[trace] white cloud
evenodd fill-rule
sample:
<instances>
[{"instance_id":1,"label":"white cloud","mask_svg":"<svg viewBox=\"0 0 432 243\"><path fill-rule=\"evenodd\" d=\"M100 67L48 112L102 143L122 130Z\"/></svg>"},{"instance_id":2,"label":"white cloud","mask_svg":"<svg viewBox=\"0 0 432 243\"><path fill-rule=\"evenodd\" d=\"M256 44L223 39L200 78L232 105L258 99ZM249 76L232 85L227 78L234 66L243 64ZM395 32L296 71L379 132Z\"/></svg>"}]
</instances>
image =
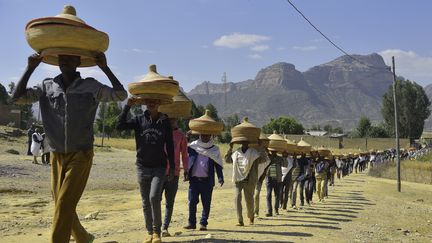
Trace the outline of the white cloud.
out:
<instances>
[{"instance_id":1,"label":"white cloud","mask_svg":"<svg viewBox=\"0 0 432 243\"><path fill-rule=\"evenodd\" d=\"M416 53L412 51L407 51L396 49L387 49L389 50L384 50L378 53L384 58L385 63L390 66L392 62L392 56L396 57L395 58L396 74L416 82L420 84L426 85L432 83L432 71L431 73L432 65L432 57L425 56L421 56Z\"/></svg>"},{"instance_id":2,"label":"white cloud","mask_svg":"<svg viewBox=\"0 0 432 243\"><path fill-rule=\"evenodd\" d=\"M260 52L268 50L270 47L267 45L256 45L258 46L254 46L250 48L252 51Z\"/></svg>"},{"instance_id":3,"label":"white cloud","mask_svg":"<svg viewBox=\"0 0 432 243\"><path fill-rule=\"evenodd\" d=\"M138 48L134 48L132 49L131 50L131 51L139 53L144 52L140 49Z\"/></svg>"},{"instance_id":4,"label":"white cloud","mask_svg":"<svg viewBox=\"0 0 432 243\"><path fill-rule=\"evenodd\" d=\"M257 46L261 43L267 41L271 39L271 37L267 36L252 34L233 33L233 34L228 35L224 35L219 38L213 42L213 45L223 47L231 48L235 48L252 47Z\"/></svg>"},{"instance_id":5,"label":"white cloud","mask_svg":"<svg viewBox=\"0 0 432 243\"><path fill-rule=\"evenodd\" d=\"M295 50L302 51L313 51L317 49L317 46L313 46L313 45L311 46L295 46L291 47Z\"/></svg>"},{"instance_id":6,"label":"white cloud","mask_svg":"<svg viewBox=\"0 0 432 243\"><path fill-rule=\"evenodd\" d=\"M249 58L259 60L257 59L262 59L262 56L260 54L254 53L256 54L252 54L248 55Z\"/></svg>"},{"instance_id":7,"label":"white cloud","mask_svg":"<svg viewBox=\"0 0 432 243\"><path fill-rule=\"evenodd\" d=\"M207 45L201 45L201 48L206 49L210 47Z\"/></svg>"}]
</instances>

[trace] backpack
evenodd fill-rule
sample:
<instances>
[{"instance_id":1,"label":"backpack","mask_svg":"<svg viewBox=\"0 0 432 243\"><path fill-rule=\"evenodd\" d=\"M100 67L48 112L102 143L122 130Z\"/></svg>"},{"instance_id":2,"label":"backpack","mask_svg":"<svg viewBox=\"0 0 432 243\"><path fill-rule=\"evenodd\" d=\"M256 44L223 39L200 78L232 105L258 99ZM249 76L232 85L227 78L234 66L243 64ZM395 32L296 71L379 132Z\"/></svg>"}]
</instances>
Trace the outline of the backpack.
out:
<instances>
[{"instance_id":1,"label":"backpack","mask_svg":"<svg viewBox=\"0 0 432 243\"><path fill-rule=\"evenodd\" d=\"M326 162L322 161L318 163L315 168L316 173L320 173L324 172L325 168L325 163Z\"/></svg>"}]
</instances>

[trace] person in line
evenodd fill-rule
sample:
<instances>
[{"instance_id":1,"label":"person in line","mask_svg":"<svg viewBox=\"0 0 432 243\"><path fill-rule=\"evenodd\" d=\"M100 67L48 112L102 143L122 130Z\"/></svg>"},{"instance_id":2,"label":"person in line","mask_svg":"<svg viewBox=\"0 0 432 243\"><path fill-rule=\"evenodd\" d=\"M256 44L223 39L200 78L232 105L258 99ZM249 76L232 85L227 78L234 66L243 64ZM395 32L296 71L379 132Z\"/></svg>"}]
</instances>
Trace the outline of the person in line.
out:
<instances>
[{"instance_id":1,"label":"person in line","mask_svg":"<svg viewBox=\"0 0 432 243\"><path fill-rule=\"evenodd\" d=\"M76 210L77 205L86 186L93 160L93 144L94 138L93 125L99 101L122 101L127 97L127 93L120 82L107 65L105 54L101 53L94 58L96 63L109 79L113 88L104 85L92 78L82 78L80 73L76 71L81 62L80 57L71 55L58 55L58 62L61 74L53 78L44 79L41 85L33 88L26 88L28 82L31 75L43 59L39 54L33 54L28 59L28 64L23 75L17 85L12 97L15 102L22 103L31 103L39 101L40 108L48 146L48 151L52 151L51 158L51 172L52 192L54 200L54 213L51 238L51 243L64 243L69 242L71 233L76 243L86 243L94 241L94 236L88 233L80 223Z\"/></svg>"},{"instance_id":2,"label":"person in line","mask_svg":"<svg viewBox=\"0 0 432 243\"><path fill-rule=\"evenodd\" d=\"M300 191L300 206L304 206L304 199L305 201L304 194L305 182L307 177L306 172L306 170L309 164L309 159L307 158L305 153L302 153L300 157L297 161L297 165L299 168L299 175L297 181L299 185ZM294 205L292 208L296 209L296 196L295 198L294 196L292 201Z\"/></svg>"},{"instance_id":3,"label":"person in line","mask_svg":"<svg viewBox=\"0 0 432 243\"><path fill-rule=\"evenodd\" d=\"M280 191L280 184L282 181L282 170L281 168L283 164L287 168L286 162L287 164L287 159L277 155L277 151L271 150L269 158L271 162L268 169L267 174L267 179L266 183L267 189L267 197L266 195L267 203L267 210L266 217L270 217L273 216L272 193L273 191L275 196L274 211L276 215L279 215Z\"/></svg>"},{"instance_id":4,"label":"person in line","mask_svg":"<svg viewBox=\"0 0 432 243\"><path fill-rule=\"evenodd\" d=\"M258 151L260 154L260 160L264 162L258 164L257 175L258 179L255 187L254 196L254 218L258 218L259 216L260 198L260 194L262 186L263 183L266 177L268 166L270 165L269 152L267 148L268 146L268 142L269 142L268 138L262 135L261 135L258 141Z\"/></svg>"},{"instance_id":5,"label":"person in line","mask_svg":"<svg viewBox=\"0 0 432 243\"><path fill-rule=\"evenodd\" d=\"M179 179L180 173L180 155L184 172L183 174L184 178L184 182L188 180L188 162L189 158L187 150L187 142L185 134L180 131L178 127L178 122L177 118L169 118L173 131L174 150L175 172L173 180L166 180L163 186L162 190L165 195L166 206L165 211L165 215L163 224L162 229L162 237L167 237L171 236L168 230L172 215L173 211L176 194L178 190ZM167 169L167 176L170 168L168 164Z\"/></svg>"},{"instance_id":6,"label":"person in line","mask_svg":"<svg viewBox=\"0 0 432 243\"><path fill-rule=\"evenodd\" d=\"M306 202L309 207L313 202L313 194L315 187L315 183L314 168L313 159L312 157L309 161L308 166L307 164L305 175L306 175L304 184L305 186L305 192Z\"/></svg>"},{"instance_id":7,"label":"person in line","mask_svg":"<svg viewBox=\"0 0 432 243\"><path fill-rule=\"evenodd\" d=\"M50 163L50 157L49 146L47 142L46 135L45 133L42 133L42 142L41 146L42 150L42 163L46 165L49 165Z\"/></svg>"},{"instance_id":8,"label":"person in line","mask_svg":"<svg viewBox=\"0 0 432 243\"><path fill-rule=\"evenodd\" d=\"M36 128L34 134L33 132L32 137L31 152L33 155L33 164L39 164L36 158L42 155L42 149L43 138L40 132L41 132L39 128Z\"/></svg>"},{"instance_id":9,"label":"person in line","mask_svg":"<svg viewBox=\"0 0 432 243\"><path fill-rule=\"evenodd\" d=\"M292 156L288 156L287 154L282 154L284 155L282 156L287 158L287 163L283 165L282 164L281 170L282 168L282 181L280 185L280 202L281 200L280 207L284 210L286 210L290 193L292 188L291 182L292 170L294 163Z\"/></svg>"},{"instance_id":10,"label":"person in line","mask_svg":"<svg viewBox=\"0 0 432 243\"><path fill-rule=\"evenodd\" d=\"M31 152L32 136L35 131L35 125L33 122L32 124L27 131L27 155L29 156L33 156L33 154Z\"/></svg>"},{"instance_id":11,"label":"person in line","mask_svg":"<svg viewBox=\"0 0 432 243\"><path fill-rule=\"evenodd\" d=\"M327 173L328 163L329 157L323 157L325 158L320 157L317 164L315 166L316 189L319 200L319 202L324 202L324 197L325 183L327 179Z\"/></svg>"},{"instance_id":12,"label":"person in line","mask_svg":"<svg viewBox=\"0 0 432 243\"><path fill-rule=\"evenodd\" d=\"M215 184L215 173L217 174L219 186L223 186L224 182L223 171L223 163L219 147L213 143L211 135L205 134L200 134L199 139L191 142L188 148L189 158L189 191L188 189L189 210L188 225L183 228L188 229L196 229L197 219L196 221L197 206L200 196L203 209L200 221L200 231L207 231L208 220L210 212L213 188Z\"/></svg>"},{"instance_id":13,"label":"person in line","mask_svg":"<svg viewBox=\"0 0 432 243\"><path fill-rule=\"evenodd\" d=\"M119 130L134 130L137 154L136 157L136 165L144 216L146 230L148 234L143 241L146 243L161 243L161 227L162 223L161 214L161 207L162 189L166 180L173 180L176 168L174 158L174 147L172 127L167 115L157 111L161 101L157 99L142 99L134 97L130 97L119 116L116 128ZM142 115L134 116L129 119L127 117L129 113L131 106L141 104L143 101L147 108ZM168 179L166 174L167 168L167 160L169 163Z\"/></svg>"},{"instance_id":14,"label":"person in line","mask_svg":"<svg viewBox=\"0 0 432 243\"><path fill-rule=\"evenodd\" d=\"M238 221L237 226L244 226L244 222L242 212L242 192L243 190L245 199L247 211L247 216L249 219L249 224L252 225L254 224L254 191L258 178L258 168L260 153L255 149L249 147L249 142L243 141L238 149L233 152L233 143L230 143L230 147L227 152L225 156L225 161L228 163L233 164L233 177L232 179L235 184L235 205L237 216Z\"/></svg>"}]
</instances>

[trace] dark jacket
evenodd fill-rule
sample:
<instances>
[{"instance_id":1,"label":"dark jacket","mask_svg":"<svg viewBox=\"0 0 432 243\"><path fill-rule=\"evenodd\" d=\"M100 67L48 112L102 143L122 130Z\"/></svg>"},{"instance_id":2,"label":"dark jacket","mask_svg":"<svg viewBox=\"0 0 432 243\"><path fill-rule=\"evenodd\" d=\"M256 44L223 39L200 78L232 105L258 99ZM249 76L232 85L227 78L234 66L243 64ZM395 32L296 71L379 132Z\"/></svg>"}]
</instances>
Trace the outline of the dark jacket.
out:
<instances>
[{"instance_id":1,"label":"dark jacket","mask_svg":"<svg viewBox=\"0 0 432 243\"><path fill-rule=\"evenodd\" d=\"M41 85L33 88L27 88L25 93L16 100L17 102L30 104L39 101L40 110L47 141L50 147L47 151L52 151L64 153L92 149L94 140L93 125L97 109L100 101L104 102L111 101L121 101L127 98L127 93L123 87L116 89L104 85L92 78L82 79L78 72L77 76L73 83L66 89L64 87L61 74L52 79L49 78L44 80Z\"/></svg>"},{"instance_id":2,"label":"dark jacket","mask_svg":"<svg viewBox=\"0 0 432 243\"><path fill-rule=\"evenodd\" d=\"M224 182L223 173L223 168L213 160L209 158L208 163L209 163L208 168L208 175L212 186L216 185L215 184L215 175L214 177L215 169L218 179L219 184ZM198 153L193 149L189 147L188 146L189 162L189 172L192 172L192 169L198 156ZM188 174L189 180L191 177L191 173Z\"/></svg>"},{"instance_id":3,"label":"dark jacket","mask_svg":"<svg viewBox=\"0 0 432 243\"><path fill-rule=\"evenodd\" d=\"M175 168L174 157L174 146L173 141L172 128L168 118L165 114L159 112L159 119L155 121L152 120L148 111L146 110L143 115L135 116L128 120L127 117L131 106L125 105L123 110L118 118L118 122L116 128L119 130L135 130L135 137L137 156L137 163L141 164L145 167L154 168L167 167L167 158L170 164L170 168Z\"/></svg>"}]
</instances>

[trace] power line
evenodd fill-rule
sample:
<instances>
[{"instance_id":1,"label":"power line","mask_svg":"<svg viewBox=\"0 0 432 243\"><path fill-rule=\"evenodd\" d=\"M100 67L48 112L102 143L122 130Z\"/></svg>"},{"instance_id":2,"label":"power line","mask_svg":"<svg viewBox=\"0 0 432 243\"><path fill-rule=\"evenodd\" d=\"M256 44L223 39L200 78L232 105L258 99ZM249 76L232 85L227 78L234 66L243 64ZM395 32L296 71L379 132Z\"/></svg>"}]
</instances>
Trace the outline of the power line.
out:
<instances>
[{"instance_id":1,"label":"power line","mask_svg":"<svg viewBox=\"0 0 432 243\"><path fill-rule=\"evenodd\" d=\"M374 69L385 70L391 72L387 67L385 68L378 68L374 66L369 65L366 63L360 60L349 54L344 50L340 47L328 37L321 31L304 15L291 1L292 0L287 0L287 1L312 27L321 35L330 43L336 48L343 53L355 61L356 61L364 65Z\"/></svg>"}]
</instances>

